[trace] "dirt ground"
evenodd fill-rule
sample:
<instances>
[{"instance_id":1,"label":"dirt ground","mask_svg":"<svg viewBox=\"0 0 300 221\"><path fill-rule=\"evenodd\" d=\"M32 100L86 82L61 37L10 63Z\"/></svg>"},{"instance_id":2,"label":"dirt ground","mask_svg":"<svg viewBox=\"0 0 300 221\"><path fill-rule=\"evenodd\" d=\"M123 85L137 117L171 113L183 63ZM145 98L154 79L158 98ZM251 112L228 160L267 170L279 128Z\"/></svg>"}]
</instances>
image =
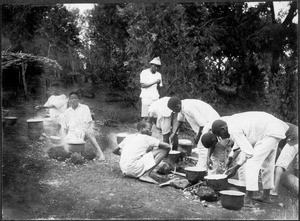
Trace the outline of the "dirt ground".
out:
<instances>
[{"instance_id":1,"label":"dirt ground","mask_svg":"<svg viewBox=\"0 0 300 221\"><path fill-rule=\"evenodd\" d=\"M106 162L90 161L82 165L57 161L49 158L46 152L52 145L47 137L41 137L37 140L29 139L26 120L35 116L34 107L42 100L34 100L14 102L9 109L11 110L10 115L19 117L17 124L13 126L3 126L3 146L2 150L3 164L2 219L6 220L53 219L177 219L221 219L225 220L232 219L279 219L298 219L299 208L298 203L298 197L291 194L288 190L281 186L279 192L279 199L271 205L261 203L252 209L243 207L239 212L222 208L220 201L204 204L191 196L184 194L183 190L173 188L169 186L163 187L124 177L119 168L119 156L113 154L112 150L116 147L116 134L120 132L135 133L135 125L120 123L114 118L108 125L107 116L112 116L116 108L116 103L106 103L106 92L99 92L94 99L84 98L82 102L90 106L95 115L96 123L96 128L98 132L97 139L106 157ZM125 114L134 111L134 109L124 109Z\"/></svg>"}]
</instances>

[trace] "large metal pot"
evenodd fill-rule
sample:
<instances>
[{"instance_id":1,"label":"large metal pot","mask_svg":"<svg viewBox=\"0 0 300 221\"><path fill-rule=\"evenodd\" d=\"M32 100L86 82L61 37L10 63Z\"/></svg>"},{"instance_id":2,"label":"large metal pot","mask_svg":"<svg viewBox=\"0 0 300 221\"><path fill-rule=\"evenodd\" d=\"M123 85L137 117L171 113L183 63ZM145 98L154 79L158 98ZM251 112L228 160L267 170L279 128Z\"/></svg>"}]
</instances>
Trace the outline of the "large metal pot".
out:
<instances>
[{"instance_id":1,"label":"large metal pot","mask_svg":"<svg viewBox=\"0 0 300 221\"><path fill-rule=\"evenodd\" d=\"M11 125L11 126L16 124L18 119L18 117L14 117L9 116L5 117L4 118L5 124L7 125Z\"/></svg>"},{"instance_id":2,"label":"large metal pot","mask_svg":"<svg viewBox=\"0 0 300 221\"><path fill-rule=\"evenodd\" d=\"M207 175L207 171L205 170L200 169L196 167L188 167L184 168L186 176L186 178L191 184L195 184L199 182L200 180L203 181L204 181L204 177Z\"/></svg>"},{"instance_id":3,"label":"large metal pot","mask_svg":"<svg viewBox=\"0 0 300 221\"><path fill-rule=\"evenodd\" d=\"M177 164L179 161L181 152L179 151L172 150L170 151L169 152L167 157L167 161L169 161L169 163L173 164Z\"/></svg>"},{"instance_id":4,"label":"large metal pot","mask_svg":"<svg viewBox=\"0 0 300 221\"><path fill-rule=\"evenodd\" d=\"M221 197L221 204L223 208L234 210L238 210L242 208L244 205L244 197L245 193L239 191L231 190L222 190L224 191L220 191Z\"/></svg>"},{"instance_id":5,"label":"large metal pot","mask_svg":"<svg viewBox=\"0 0 300 221\"><path fill-rule=\"evenodd\" d=\"M62 141L60 137L56 136L50 136L50 139L52 143L58 145L62 143Z\"/></svg>"},{"instance_id":6,"label":"large metal pot","mask_svg":"<svg viewBox=\"0 0 300 221\"><path fill-rule=\"evenodd\" d=\"M77 140L75 141L76 140L67 142L69 152L84 152L85 150L85 141L81 140Z\"/></svg>"},{"instance_id":7,"label":"large metal pot","mask_svg":"<svg viewBox=\"0 0 300 221\"><path fill-rule=\"evenodd\" d=\"M178 151L179 151L184 154L190 155L193 147L192 141L191 141L187 139L179 139L178 142Z\"/></svg>"},{"instance_id":8,"label":"large metal pot","mask_svg":"<svg viewBox=\"0 0 300 221\"><path fill-rule=\"evenodd\" d=\"M117 139L117 144L119 144L126 138L127 134L125 133L119 133L116 135Z\"/></svg>"},{"instance_id":9,"label":"large metal pot","mask_svg":"<svg viewBox=\"0 0 300 221\"><path fill-rule=\"evenodd\" d=\"M208 186L215 190L216 191L227 190L228 188L228 186L227 175L223 174L214 174L206 176L204 178L206 181Z\"/></svg>"},{"instance_id":10,"label":"large metal pot","mask_svg":"<svg viewBox=\"0 0 300 221\"><path fill-rule=\"evenodd\" d=\"M33 129L38 130L43 129L43 119L39 119L38 118L34 119L29 119L27 120L28 128L29 129Z\"/></svg>"}]
</instances>

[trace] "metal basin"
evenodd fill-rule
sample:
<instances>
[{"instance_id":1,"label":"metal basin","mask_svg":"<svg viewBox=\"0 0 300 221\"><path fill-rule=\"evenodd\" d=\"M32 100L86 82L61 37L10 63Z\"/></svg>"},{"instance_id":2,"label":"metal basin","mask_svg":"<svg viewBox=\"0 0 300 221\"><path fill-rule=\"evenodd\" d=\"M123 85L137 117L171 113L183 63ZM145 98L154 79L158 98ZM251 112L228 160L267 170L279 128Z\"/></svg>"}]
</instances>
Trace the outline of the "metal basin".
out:
<instances>
[{"instance_id":1,"label":"metal basin","mask_svg":"<svg viewBox=\"0 0 300 221\"><path fill-rule=\"evenodd\" d=\"M4 117L5 125L15 125L17 123L18 117L11 117L7 116L9 117Z\"/></svg>"},{"instance_id":2,"label":"metal basin","mask_svg":"<svg viewBox=\"0 0 300 221\"><path fill-rule=\"evenodd\" d=\"M76 140L72 141L70 141L67 143L69 152L84 152L85 150L85 141L79 140L74 141Z\"/></svg>"},{"instance_id":3,"label":"metal basin","mask_svg":"<svg viewBox=\"0 0 300 221\"><path fill-rule=\"evenodd\" d=\"M228 209L233 210L237 210L241 209L244 205L244 197L245 193L239 191L231 190L222 190L224 191L220 191L221 197L221 203L222 207Z\"/></svg>"},{"instance_id":4,"label":"metal basin","mask_svg":"<svg viewBox=\"0 0 300 221\"><path fill-rule=\"evenodd\" d=\"M182 153L189 155L190 155L193 148L193 146L192 141L191 141L187 139L179 139L178 142L178 150Z\"/></svg>"},{"instance_id":5,"label":"metal basin","mask_svg":"<svg viewBox=\"0 0 300 221\"><path fill-rule=\"evenodd\" d=\"M204 177L207 175L207 171L206 170L202 170L196 167L188 167L184 168L186 176L186 180L187 178L188 180L191 184L195 184L199 182L200 180L203 181L204 181Z\"/></svg>"},{"instance_id":6,"label":"metal basin","mask_svg":"<svg viewBox=\"0 0 300 221\"><path fill-rule=\"evenodd\" d=\"M223 174L215 174L213 175L209 175L204 177L207 183L207 185L216 191L227 190L228 188L228 186L227 175Z\"/></svg>"}]
</instances>

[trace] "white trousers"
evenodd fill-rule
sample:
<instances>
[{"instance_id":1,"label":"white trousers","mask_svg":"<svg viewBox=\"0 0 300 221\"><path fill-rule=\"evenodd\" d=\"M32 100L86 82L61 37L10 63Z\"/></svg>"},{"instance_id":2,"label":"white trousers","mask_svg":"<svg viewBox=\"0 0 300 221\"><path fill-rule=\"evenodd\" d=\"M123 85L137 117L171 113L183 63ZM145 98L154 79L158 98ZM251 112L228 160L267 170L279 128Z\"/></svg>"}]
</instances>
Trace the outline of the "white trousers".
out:
<instances>
[{"instance_id":1,"label":"white trousers","mask_svg":"<svg viewBox=\"0 0 300 221\"><path fill-rule=\"evenodd\" d=\"M256 143L254 147L254 152L253 156L246 161L245 165L245 169L246 187L247 191L258 191L259 189L258 182L259 172L262 167L262 181L263 189L270 189L274 188L274 176L275 160L277 148L278 144L280 140L279 138L271 137L266 136Z\"/></svg>"},{"instance_id":2,"label":"white trousers","mask_svg":"<svg viewBox=\"0 0 300 221\"><path fill-rule=\"evenodd\" d=\"M196 165L196 167L202 170L203 169L207 170L207 159L208 149L203 146L201 141L199 141L197 146L198 150L198 152L199 156L198 161Z\"/></svg>"}]
</instances>

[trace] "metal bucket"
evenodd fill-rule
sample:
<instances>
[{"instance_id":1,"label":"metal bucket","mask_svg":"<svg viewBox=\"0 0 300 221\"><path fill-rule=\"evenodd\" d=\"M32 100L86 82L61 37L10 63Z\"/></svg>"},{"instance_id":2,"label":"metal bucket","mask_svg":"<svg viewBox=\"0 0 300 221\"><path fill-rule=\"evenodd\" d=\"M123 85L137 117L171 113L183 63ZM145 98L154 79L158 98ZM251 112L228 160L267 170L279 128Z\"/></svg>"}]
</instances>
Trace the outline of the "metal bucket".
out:
<instances>
[{"instance_id":1,"label":"metal bucket","mask_svg":"<svg viewBox=\"0 0 300 221\"><path fill-rule=\"evenodd\" d=\"M207 183L207 185L216 191L227 190L229 185L227 179L227 175L223 174L212 174L214 175L209 175L204 177Z\"/></svg>"},{"instance_id":2,"label":"metal bucket","mask_svg":"<svg viewBox=\"0 0 300 221\"><path fill-rule=\"evenodd\" d=\"M187 139L179 139L178 142L178 149L181 153L189 155L191 155L191 150L192 152L193 146L192 141L191 141Z\"/></svg>"},{"instance_id":3,"label":"metal bucket","mask_svg":"<svg viewBox=\"0 0 300 221\"><path fill-rule=\"evenodd\" d=\"M184 168L186 176L186 178L191 184L195 184L199 182L200 180L203 181L204 181L204 177L207 175L207 171L206 170L202 170L196 167L188 167Z\"/></svg>"},{"instance_id":4,"label":"metal bucket","mask_svg":"<svg viewBox=\"0 0 300 221\"><path fill-rule=\"evenodd\" d=\"M41 119L29 119L28 121L27 119L28 131L28 137L31 139L37 139L41 136L44 131L43 130L43 120Z\"/></svg>"},{"instance_id":5,"label":"metal bucket","mask_svg":"<svg viewBox=\"0 0 300 221\"><path fill-rule=\"evenodd\" d=\"M221 203L222 207L228 209L233 210L237 210L241 209L244 205L244 197L245 193L239 191L231 190L222 190L224 191L220 191L221 197Z\"/></svg>"},{"instance_id":6,"label":"metal bucket","mask_svg":"<svg viewBox=\"0 0 300 221\"><path fill-rule=\"evenodd\" d=\"M179 151L172 150L168 153L167 160L168 162L172 164L177 164L179 161L181 152Z\"/></svg>"},{"instance_id":7,"label":"metal bucket","mask_svg":"<svg viewBox=\"0 0 300 221\"><path fill-rule=\"evenodd\" d=\"M127 135L126 133L119 133L116 135L117 139L117 144L119 144L124 140Z\"/></svg>"},{"instance_id":8,"label":"metal bucket","mask_svg":"<svg viewBox=\"0 0 300 221\"><path fill-rule=\"evenodd\" d=\"M85 150L85 141L71 141L67 143L69 152L73 152L71 153L78 152L84 152Z\"/></svg>"}]
</instances>

